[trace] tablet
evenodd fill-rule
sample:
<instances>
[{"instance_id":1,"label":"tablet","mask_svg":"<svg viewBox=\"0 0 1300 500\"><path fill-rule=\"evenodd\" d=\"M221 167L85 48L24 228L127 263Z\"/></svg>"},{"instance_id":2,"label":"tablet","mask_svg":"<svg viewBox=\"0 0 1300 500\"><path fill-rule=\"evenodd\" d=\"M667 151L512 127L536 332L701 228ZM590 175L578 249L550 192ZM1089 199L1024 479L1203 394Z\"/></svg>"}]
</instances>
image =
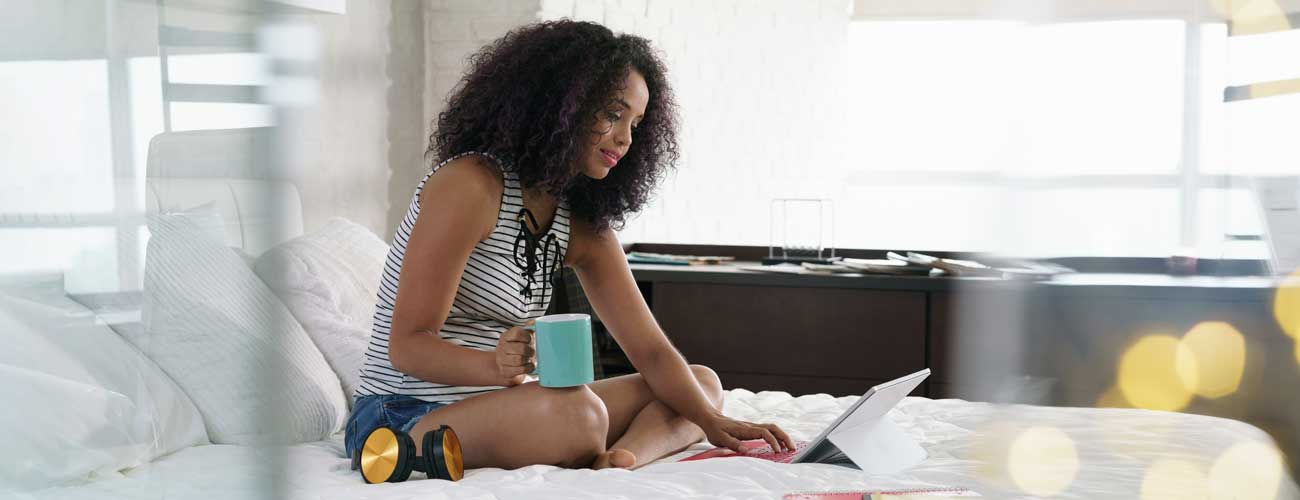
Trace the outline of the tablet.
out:
<instances>
[{"instance_id":1,"label":"tablet","mask_svg":"<svg viewBox=\"0 0 1300 500\"><path fill-rule=\"evenodd\" d=\"M791 460L791 463L832 463L860 468L830 441L831 434L845 433L851 430L876 423L931 374L928 368L872 387Z\"/></svg>"}]
</instances>

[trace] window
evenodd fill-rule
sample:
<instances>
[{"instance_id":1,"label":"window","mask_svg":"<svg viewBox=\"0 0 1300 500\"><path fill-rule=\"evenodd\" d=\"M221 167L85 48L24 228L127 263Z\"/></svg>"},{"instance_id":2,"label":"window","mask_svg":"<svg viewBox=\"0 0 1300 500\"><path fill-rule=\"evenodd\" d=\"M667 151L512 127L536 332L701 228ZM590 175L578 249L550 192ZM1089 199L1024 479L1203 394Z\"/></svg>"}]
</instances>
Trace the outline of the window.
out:
<instances>
[{"instance_id":1,"label":"window","mask_svg":"<svg viewBox=\"0 0 1300 500\"><path fill-rule=\"evenodd\" d=\"M267 126L275 119L271 106L254 102L204 102L204 96L249 95L269 80L265 57L248 49L248 35L206 37L232 46L211 48L192 43L170 56L160 57L157 32L137 32L142 19L147 26L158 18L158 4L151 2L111 2L87 9L35 9L32 28L0 64L0 165L5 165L5 179L0 185L0 272L63 271L69 293L97 293L141 289L147 231L144 223L146 162L150 139L166 129L181 130ZM191 93L181 100L164 101L163 67L168 67L170 82ZM65 33L68 26L77 26L79 35ZM135 29L128 38L122 31ZM134 191L134 199L122 195Z\"/></svg>"},{"instance_id":2,"label":"window","mask_svg":"<svg viewBox=\"0 0 1300 500\"><path fill-rule=\"evenodd\" d=\"M1300 129L1300 93L1225 102L1224 87L1300 76L1300 68L1286 57L1300 49L1300 30L1232 37L1222 21L1190 26L1176 13L1160 17L1040 23L990 19L852 21L834 49L839 64L792 65L788 72L776 48L753 85L728 79L745 73L727 70L720 81L688 81L683 87L726 88L699 100L682 91L686 130L684 165L653 205L624 231L625 240L768 245L767 201L773 198L830 198L835 206L835 246L853 248L989 251L1025 256L1162 256L1189 250L1203 257L1266 257L1264 245L1229 239L1229 235L1259 235L1262 229L1247 176L1300 173L1288 134ZM737 116L734 107L758 108L752 116ZM789 38L775 43L788 45L806 42ZM827 106L823 94L836 96Z\"/></svg>"},{"instance_id":3,"label":"window","mask_svg":"<svg viewBox=\"0 0 1300 500\"><path fill-rule=\"evenodd\" d=\"M106 60L49 60L0 62L0 131L0 137L4 137L3 163L21 167L6 171L6 182L0 184L0 213L46 213L66 215L110 213L113 208L112 182L113 178L110 129L107 68Z\"/></svg>"},{"instance_id":4,"label":"window","mask_svg":"<svg viewBox=\"0 0 1300 500\"><path fill-rule=\"evenodd\" d=\"M904 214L865 237L843 230L842 246L998 251L1021 255L1166 255L1179 246L1179 178L1182 144L1185 41L1184 22L1173 20L1140 20L1030 25L1006 21L891 21L851 23L848 39L853 121L863 124L850 130L864 139L848 179L858 188L848 201L851 212Z\"/></svg>"},{"instance_id":5,"label":"window","mask_svg":"<svg viewBox=\"0 0 1300 500\"><path fill-rule=\"evenodd\" d=\"M65 271L67 290L84 292L114 289L119 285L115 218L114 179L108 72L105 59L89 60L0 61L0 122L0 137L4 138L0 162L6 165L4 182L0 182L0 242L0 274L35 271Z\"/></svg>"},{"instance_id":6,"label":"window","mask_svg":"<svg viewBox=\"0 0 1300 500\"><path fill-rule=\"evenodd\" d=\"M255 102L227 102L221 94L234 93L247 93L240 90L253 89L270 83L270 72L264 55L250 52L218 52L205 54L179 54L167 56L169 84L185 86L187 90L192 89L192 94L185 97L189 100L169 102L171 125L172 131L261 127L274 125L274 114L272 106Z\"/></svg>"}]
</instances>

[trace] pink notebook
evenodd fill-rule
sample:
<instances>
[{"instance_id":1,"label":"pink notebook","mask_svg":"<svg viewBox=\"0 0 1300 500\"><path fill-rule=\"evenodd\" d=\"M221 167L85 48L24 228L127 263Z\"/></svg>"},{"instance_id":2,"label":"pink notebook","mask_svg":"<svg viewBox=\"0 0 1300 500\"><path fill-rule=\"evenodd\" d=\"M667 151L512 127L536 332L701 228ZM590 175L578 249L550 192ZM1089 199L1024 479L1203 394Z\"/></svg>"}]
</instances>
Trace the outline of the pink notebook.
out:
<instances>
[{"instance_id":1,"label":"pink notebook","mask_svg":"<svg viewBox=\"0 0 1300 500\"><path fill-rule=\"evenodd\" d=\"M806 492L792 493L784 495L783 500L872 500L872 494L889 495L905 495L959 497L980 497L979 494L964 488L934 488L932 489L877 490L822 492Z\"/></svg>"},{"instance_id":2,"label":"pink notebook","mask_svg":"<svg viewBox=\"0 0 1300 500\"><path fill-rule=\"evenodd\" d=\"M741 446L745 449L745 453L737 453L727 448L715 448L685 458L679 461L692 461L713 458L736 457L751 457L781 463L789 463L801 451L807 446L808 442L796 442L797 449L784 452L773 452L772 448L762 439L743 441Z\"/></svg>"}]
</instances>

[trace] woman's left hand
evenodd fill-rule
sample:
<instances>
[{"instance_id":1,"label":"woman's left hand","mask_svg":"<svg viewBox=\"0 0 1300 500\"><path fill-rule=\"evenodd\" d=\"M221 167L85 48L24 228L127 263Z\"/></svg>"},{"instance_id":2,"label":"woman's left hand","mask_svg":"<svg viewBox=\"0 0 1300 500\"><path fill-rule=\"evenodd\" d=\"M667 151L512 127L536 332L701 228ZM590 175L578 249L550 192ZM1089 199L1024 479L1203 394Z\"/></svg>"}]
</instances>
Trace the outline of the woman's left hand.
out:
<instances>
[{"instance_id":1,"label":"woman's left hand","mask_svg":"<svg viewBox=\"0 0 1300 500\"><path fill-rule=\"evenodd\" d=\"M745 453L741 441L761 438L769 444L774 452L786 451L795 449L795 444L786 433L774 424L757 424L733 419L720 415L712 415L701 422L697 422L705 434L708 441L716 446L728 448L738 453Z\"/></svg>"}]
</instances>

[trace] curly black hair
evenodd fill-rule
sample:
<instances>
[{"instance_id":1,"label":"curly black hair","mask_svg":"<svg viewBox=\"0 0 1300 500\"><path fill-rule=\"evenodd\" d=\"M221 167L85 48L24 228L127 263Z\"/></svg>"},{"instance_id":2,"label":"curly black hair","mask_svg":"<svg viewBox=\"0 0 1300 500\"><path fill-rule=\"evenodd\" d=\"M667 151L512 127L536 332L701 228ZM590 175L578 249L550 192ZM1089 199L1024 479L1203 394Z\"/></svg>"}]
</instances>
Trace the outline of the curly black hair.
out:
<instances>
[{"instance_id":1,"label":"curly black hair","mask_svg":"<svg viewBox=\"0 0 1300 500\"><path fill-rule=\"evenodd\" d=\"M516 172L524 186L538 186L568 202L573 214L601 229L622 227L629 215L643 208L653 189L678 159L676 106L667 80L666 69L647 39L627 34L616 35L600 24L562 20L518 27L470 56L467 73L453 89L431 135L428 154L445 159L466 151L488 151L504 160L504 167ZM630 148L606 178L597 181L582 174L577 162L594 133L605 123L599 115L610 105L632 69L643 75L650 97L640 125L633 130Z\"/></svg>"}]
</instances>

